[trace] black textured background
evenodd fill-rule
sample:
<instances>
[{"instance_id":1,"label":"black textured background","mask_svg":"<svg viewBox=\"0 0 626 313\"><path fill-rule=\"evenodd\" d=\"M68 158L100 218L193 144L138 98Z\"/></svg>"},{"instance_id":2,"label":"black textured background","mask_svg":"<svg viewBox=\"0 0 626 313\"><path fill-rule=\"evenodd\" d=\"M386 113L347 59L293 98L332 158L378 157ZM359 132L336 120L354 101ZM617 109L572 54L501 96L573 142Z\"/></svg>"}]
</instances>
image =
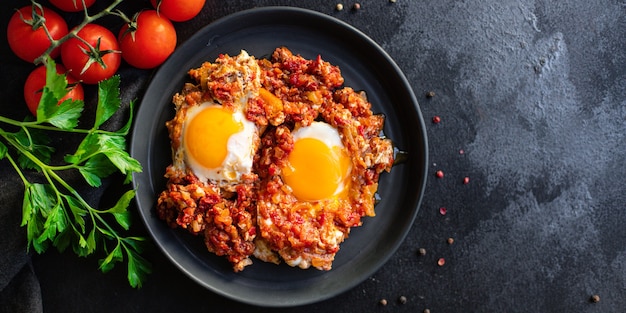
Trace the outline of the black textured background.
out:
<instances>
[{"instance_id":1,"label":"black textured background","mask_svg":"<svg viewBox=\"0 0 626 313\"><path fill-rule=\"evenodd\" d=\"M180 43L209 22L239 10L268 5L291 5L315 10L338 18L360 29L383 47L398 64L412 84L427 123L431 175L417 220L403 245L385 266L359 286L330 300L303 307L287 309L257 308L222 298L200 287L171 265L153 245L146 254L155 268L142 290L129 288L121 268L105 275L97 271L96 258L82 258L52 250L43 255L26 255L25 229L19 228L22 184L6 161L0 161L0 310L4 312L421 312L427 308L434 312L626 312L626 2L614 0L537 1L509 0L496 1L408 0L362 0L358 12L350 9L354 2L336 1L207 0L204 11L194 21L176 24ZM20 92L24 81L33 66L14 57L6 45L6 24L14 9L29 1L4 1L0 10L0 114L17 118L27 114ZM122 67L123 100L140 99L152 72ZM108 182L112 189L88 190L92 203L107 202L107 192L116 192L117 182ZM149 6L148 1L127 1L122 7L128 11ZM119 27L119 20L109 19L102 21L113 28ZM146 234L142 224L136 219L136 233ZM593 294L601 296L599 304L588 301ZM439 125L429 122L434 115L442 117ZM442 180L433 175L438 169L446 174ZM425 247L427 254L419 257L417 249ZM342 2L345 10L335 11L335 5ZM439 207L447 207L447 215L439 214ZM439 258L447 260L444 266L436 265ZM424 97L429 90L437 94L431 98ZM386 307L379 304L380 299L388 299ZM470 184L463 184L463 177L470 177ZM397 299L407 297L403 305ZM452 246L445 241L454 238Z\"/></svg>"}]
</instances>

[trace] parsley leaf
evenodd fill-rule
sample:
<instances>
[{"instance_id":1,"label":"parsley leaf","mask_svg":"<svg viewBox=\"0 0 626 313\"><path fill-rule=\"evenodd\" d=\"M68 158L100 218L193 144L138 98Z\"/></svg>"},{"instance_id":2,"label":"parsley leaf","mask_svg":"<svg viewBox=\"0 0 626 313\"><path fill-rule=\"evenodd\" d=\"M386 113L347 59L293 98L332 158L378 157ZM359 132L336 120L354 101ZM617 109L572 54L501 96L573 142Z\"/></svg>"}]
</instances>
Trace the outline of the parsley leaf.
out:
<instances>
[{"instance_id":1,"label":"parsley leaf","mask_svg":"<svg viewBox=\"0 0 626 313\"><path fill-rule=\"evenodd\" d=\"M98 88L99 96L96 114L96 118L94 126L96 128L100 126L110 118L119 109L121 100L120 101L119 80L120 82L119 76L115 76L99 84Z\"/></svg>"},{"instance_id":2,"label":"parsley leaf","mask_svg":"<svg viewBox=\"0 0 626 313\"><path fill-rule=\"evenodd\" d=\"M65 75L60 75L56 74L56 65L52 62L46 62L46 84L43 89L42 97L37 110L37 122L42 123L47 122L63 130L70 130L76 127L80 116L83 110L84 102L81 100L76 101L66 100L59 104L59 100L63 98L68 92L68 83Z\"/></svg>"},{"instance_id":3,"label":"parsley leaf","mask_svg":"<svg viewBox=\"0 0 626 313\"><path fill-rule=\"evenodd\" d=\"M83 110L83 105L84 105L82 100L74 101L69 100L65 100L60 104L56 106L54 110L50 110L53 112L45 112L51 114L46 121L51 124L61 129L71 130L75 128L78 124L78 120Z\"/></svg>"},{"instance_id":4,"label":"parsley leaf","mask_svg":"<svg viewBox=\"0 0 626 313\"><path fill-rule=\"evenodd\" d=\"M18 132L7 134L7 136L14 140L16 144L22 146L20 147L35 157L45 163L49 163L52 155L55 149L49 146L48 145L50 141L47 135L43 132L37 129L33 129L22 128ZM30 158L25 154L18 155L18 162L22 168L40 170L39 166Z\"/></svg>"},{"instance_id":5,"label":"parsley leaf","mask_svg":"<svg viewBox=\"0 0 626 313\"><path fill-rule=\"evenodd\" d=\"M78 167L79 171L88 184L93 187L100 187L102 182L101 178L108 176L116 171L116 167L102 154L97 154L85 161L84 165Z\"/></svg>"},{"instance_id":6,"label":"parsley leaf","mask_svg":"<svg viewBox=\"0 0 626 313\"><path fill-rule=\"evenodd\" d=\"M8 149L1 141L0 143L0 160L3 159L8 151Z\"/></svg>"}]
</instances>

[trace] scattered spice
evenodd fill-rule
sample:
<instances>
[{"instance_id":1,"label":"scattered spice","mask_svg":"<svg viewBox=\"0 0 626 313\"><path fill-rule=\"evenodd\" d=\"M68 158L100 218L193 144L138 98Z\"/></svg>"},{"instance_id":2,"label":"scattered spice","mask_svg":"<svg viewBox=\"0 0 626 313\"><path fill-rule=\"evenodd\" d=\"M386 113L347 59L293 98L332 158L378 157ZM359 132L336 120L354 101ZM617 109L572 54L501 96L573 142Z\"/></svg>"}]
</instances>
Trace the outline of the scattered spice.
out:
<instances>
[{"instance_id":1,"label":"scattered spice","mask_svg":"<svg viewBox=\"0 0 626 313\"><path fill-rule=\"evenodd\" d=\"M600 296L598 295L592 295L590 299L591 302L594 303L598 303L600 300Z\"/></svg>"},{"instance_id":2,"label":"scattered spice","mask_svg":"<svg viewBox=\"0 0 626 313\"><path fill-rule=\"evenodd\" d=\"M470 178L468 177L464 177L463 182L463 184L469 184Z\"/></svg>"},{"instance_id":3,"label":"scattered spice","mask_svg":"<svg viewBox=\"0 0 626 313\"><path fill-rule=\"evenodd\" d=\"M443 266L445 263L446 262L444 258L439 258L437 262L437 263L439 266Z\"/></svg>"},{"instance_id":4,"label":"scattered spice","mask_svg":"<svg viewBox=\"0 0 626 313\"><path fill-rule=\"evenodd\" d=\"M432 118L432 122L435 124L437 124L441 122L441 120L440 116L435 116Z\"/></svg>"},{"instance_id":5,"label":"scattered spice","mask_svg":"<svg viewBox=\"0 0 626 313\"><path fill-rule=\"evenodd\" d=\"M418 254L421 256L425 256L427 252L425 248L419 248L418 250Z\"/></svg>"},{"instance_id":6,"label":"scattered spice","mask_svg":"<svg viewBox=\"0 0 626 313\"><path fill-rule=\"evenodd\" d=\"M398 300L400 304L406 304L407 300L408 299L404 296L400 296Z\"/></svg>"},{"instance_id":7,"label":"scattered spice","mask_svg":"<svg viewBox=\"0 0 626 313\"><path fill-rule=\"evenodd\" d=\"M382 299L379 301L380 305L385 306L389 303L388 302L387 300L383 298L384 299Z\"/></svg>"},{"instance_id":8,"label":"scattered spice","mask_svg":"<svg viewBox=\"0 0 626 313\"><path fill-rule=\"evenodd\" d=\"M450 245L452 245L454 242L454 238L451 237L447 239L447 243Z\"/></svg>"},{"instance_id":9,"label":"scattered spice","mask_svg":"<svg viewBox=\"0 0 626 313\"><path fill-rule=\"evenodd\" d=\"M439 212L441 215L446 215L447 211L448 210L444 207L440 207Z\"/></svg>"},{"instance_id":10,"label":"scattered spice","mask_svg":"<svg viewBox=\"0 0 626 313\"><path fill-rule=\"evenodd\" d=\"M426 95L426 97L431 98L435 96L435 92L433 91L429 91Z\"/></svg>"},{"instance_id":11,"label":"scattered spice","mask_svg":"<svg viewBox=\"0 0 626 313\"><path fill-rule=\"evenodd\" d=\"M435 173L435 174L437 178L443 178L444 176L444 175L443 171L439 170Z\"/></svg>"},{"instance_id":12,"label":"scattered spice","mask_svg":"<svg viewBox=\"0 0 626 313\"><path fill-rule=\"evenodd\" d=\"M361 8L361 7L360 3L356 2L358 3L354 3L353 8L353 10L360 10Z\"/></svg>"},{"instance_id":13,"label":"scattered spice","mask_svg":"<svg viewBox=\"0 0 626 313\"><path fill-rule=\"evenodd\" d=\"M343 9L343 4L339 3L336 5L336 10L338 11L342 11Z\"/></svg>"}]
</instances>

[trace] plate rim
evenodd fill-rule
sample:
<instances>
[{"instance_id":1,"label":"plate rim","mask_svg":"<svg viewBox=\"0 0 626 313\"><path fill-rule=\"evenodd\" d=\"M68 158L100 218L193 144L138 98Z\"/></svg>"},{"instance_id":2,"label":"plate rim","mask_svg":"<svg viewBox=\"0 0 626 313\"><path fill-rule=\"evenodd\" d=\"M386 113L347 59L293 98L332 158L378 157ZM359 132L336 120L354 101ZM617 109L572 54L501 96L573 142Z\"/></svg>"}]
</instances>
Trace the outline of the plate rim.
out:
<instances>
[{"instance_id":1,"label":"plate rim","mask_svg":"<svg viewBox=\"0 0 626 313\"><path fill-rule=\"evenodd\" d=\"M411 214L408 218L408 223L413 224L420 208L427 182L428 146L428 139L424 121L418 102L412 87L403 72L385 50L367 35L355 27L335 17L316 11L298 7L276 6L263 6L239 11L219 18L200 28L175 50L185 51L185 47L193 47L193 41L201 39L202 34L213 28L218 28L222 25L232 20L240 19L247 16L262 16L268 14L276 14L280 12L287 14L292 13L303 14L322 21L332 23L348 32L352 33L358 39L366 42L370 49L375 49L378 54L383 57L394 70L403 84L402 88L409 94L417 116L419 131L422 135L423 147L423 163L418 165L423 172L423 177L419 180L421 184L415 196L415 207L411 209ZM256 299L242 298L203 281L188 271L181 262L172 255L171 251L167 250L163 243L158 240L159 236L151 226L150 217L146 215L142 209L141 199L138 195L134 200L144 225L154 243L167 258L173 264L188 277L205 288L217 294L239 302L265 307L287 307L310 304L331 298L351 289L379 270L397 251L400 246L405 240L412 227L410 226L404 228L388 253L378 261L378 265L371 268L369 272L361 275L362 279L356 279L329 293L317 295L307 298L290 299L278 298L267 298L262 301ZM145 94L157 87L153 82L167 67L167 63L173 57L171 56L154 74L150 79L135 116L136 121L143 114L149 113L148 105L144 104ZM132 128L130 144L130 154L134 157L138 148L135 143L142 139L136 137L138 124L134 123ZM138 186L139 179L147 173L133 173L133 188L137 191L144 186ZM144 170L149 164L144 164ZM148 210L153 211L154 207Z\"/></svg>"}]
</instances>

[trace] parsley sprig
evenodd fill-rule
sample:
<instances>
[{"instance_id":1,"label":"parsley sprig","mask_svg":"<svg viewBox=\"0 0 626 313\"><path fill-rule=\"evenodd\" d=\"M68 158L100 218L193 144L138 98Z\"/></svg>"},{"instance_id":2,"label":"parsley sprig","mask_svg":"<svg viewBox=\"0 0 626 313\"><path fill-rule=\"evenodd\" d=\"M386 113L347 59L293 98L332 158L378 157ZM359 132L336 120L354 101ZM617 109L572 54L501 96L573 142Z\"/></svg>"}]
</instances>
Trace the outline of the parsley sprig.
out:
<instances>
[{"instance_id":1,"label":"parsley sprig","mask_svg":"<svg viewBox=\"0 0 626 313\"><path fill-rule=\"evenodd\" d=\"M98 187L102 185L102 179L116 172L125 175L125 184L131 180L132 173L142 171L141 164L126 152L126 138L132 123L134 102L129 102L130 114L126 123L117 131L104 130L101 126L120 109L119 75L98 83L98 100L95 119L92 128L79 128L78 124L84 108L84 101L66 100L58 104L68 91L68 83L65 75L56 74L55 63L51 58L46 58L46 85L43 90L36 118L19 121L0 116L0 159L6 158L23 181L25 189L22 210L22 224L27 230L28 247L42 254L51 245L62 251L71 246L76 255L87 256L101 250L104 255L99 261L99 269L103 272L109 272L116 263L127 261L127 278L132 287L141 287L143 279L150 271L150 264L141 256L143 237L121 235L130 228L130 213L127 208L135 195L135 190L126 191L112 207L104 209L96 208L89 204L71 184L62 177L65 171L78 171L89 186ZM65 155L61 164L50 164L55 150L50 144L49 134L59 132L83 137L73 154ZM40 173L38 181L28 180L26 170L34 170Z\"/></svg>"}]
</instances>

